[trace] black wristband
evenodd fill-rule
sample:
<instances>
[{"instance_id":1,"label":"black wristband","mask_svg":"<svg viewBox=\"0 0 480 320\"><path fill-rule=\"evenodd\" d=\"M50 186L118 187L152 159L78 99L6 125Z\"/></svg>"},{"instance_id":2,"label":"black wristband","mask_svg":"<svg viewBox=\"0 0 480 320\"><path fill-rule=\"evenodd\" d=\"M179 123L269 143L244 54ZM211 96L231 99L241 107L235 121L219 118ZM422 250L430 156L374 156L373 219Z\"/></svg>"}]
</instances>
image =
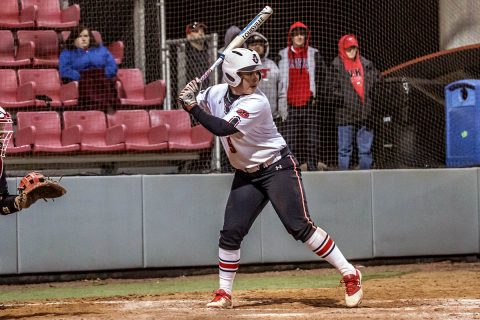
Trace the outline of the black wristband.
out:
<instances>
[{"instance_id":1,"label":"black wristband","mask_svg":"<svg viewBox=\"0 0 480 320\"><path fill-rule=\"evenodd\" d=\"M20 211L16 208L15 203L16 195L10 195L6 196L2 196L0 200L0 208L1 206L0 213L2 215L6 215L14 213L18 211Z\"/></svg>"}]
</instances>

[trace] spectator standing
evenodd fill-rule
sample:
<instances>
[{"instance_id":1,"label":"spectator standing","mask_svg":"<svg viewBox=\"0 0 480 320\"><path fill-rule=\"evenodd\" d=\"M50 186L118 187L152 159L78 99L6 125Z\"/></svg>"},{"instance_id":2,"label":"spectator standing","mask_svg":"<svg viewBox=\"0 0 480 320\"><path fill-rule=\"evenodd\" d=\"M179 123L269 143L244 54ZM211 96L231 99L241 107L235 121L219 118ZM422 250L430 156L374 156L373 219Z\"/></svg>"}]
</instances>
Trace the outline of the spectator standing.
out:
<instances>
[{"instance_id":1,"label":"spectator standing","mask_svg":"<svg viewBox=\"0 0 480 320\"><path fill-rule=\"evenodd\" d=\"M219 50L220 53L223 53L226 48L230 43L241 31L241 30L238 26L234 25L233 25L229 27L225 33L224 40L224 46L221 48ZM221 64L219 67L220 73L221 75Z\"/></svg>"},{"instance_id":2,"label":"spectator standing","mask_svg":"<svg viewBox=\"0 0 480 320\"><path fill-rule=\"evenodd\" d=\"M257 52L260 56L263 68L260 70L261 74L261 79L258 87L267 97L270 103L273 118L278 129L281 131L282 123L286 120L288 115L286 97L286 91L283 87L283 82L281 81L279 69L275 62L268 58L269 50L269 44L267 38L260 33L254 32L246 42L246 47Z\"/></svg>"},{"instance_id":3,"label":"spectator standing","mask_svg":"<svg viewBox=\"0 0 480 320\"><path fill-rule=\"evenodd\" d=\"M357 144L360 169L370 169L373 163L371 150L374 136L370 121L372 105L370 93L373 87L380 77L372 62L361 56L357 39L354 34L348 34L341 37L338 43L338 55L332 62L333 71L332 88L332 92L338 103L336 110L336 119L338 139L338 168L341 170L348 170L352 154L353 138L355 135Z\"/></svg>"},{"instance_id":4,"label":"spectator standing","mask_svg":"<svg viewBox=\"0 0 480 320\"><path fill-rule=\"evenodd\" d=\"M211 50L206 37L207 25L201 22L194 22L187 25L185 30L187 42L186 42L184 50L184 57L180 53L177 67L178 81L178 86L179 90L183 88L190 79L200 76L209 68L213 60ZM209 77L203 82L206 86L211 85Z\"/></svg>"},{"instance_id":5,"label":"spectator standing","mask_svg":"<svg viewBox=\"0 0 480 320\"><path fill-rule=\"evenodd\" d=\"M105 108L109 110L116 107L117 102L117 96L115 86L115 79L118 68L116 63L112 55L107 48L101 44L97 43L90 29L84 26L78 26L72 30L65 42L65 48L61 53L59 59L59 70L61 78L64 82L79 81L79 104L84 107L95 108L93 109Z\"/></svg>"},{"instance_id":6,"label":"spectator standing","mask_svg":"<svg viewBox=\"0 0 480 320\"><path fill-rule=\"evenodd\" d=\"M308 171L317 171L319 134L318 112L315 99L316 99L317 85L319 77L325 66L323 59L319 54L318 50L309 46L310 38L310 31L306 25L297 21L291 25L289 29L287 47L278 52L280 57L279 66L280 74L285 87L288 106L288 118L286 124L285 138L292 151L302 164L306 163Z\"/></svg>"}]
</instances>

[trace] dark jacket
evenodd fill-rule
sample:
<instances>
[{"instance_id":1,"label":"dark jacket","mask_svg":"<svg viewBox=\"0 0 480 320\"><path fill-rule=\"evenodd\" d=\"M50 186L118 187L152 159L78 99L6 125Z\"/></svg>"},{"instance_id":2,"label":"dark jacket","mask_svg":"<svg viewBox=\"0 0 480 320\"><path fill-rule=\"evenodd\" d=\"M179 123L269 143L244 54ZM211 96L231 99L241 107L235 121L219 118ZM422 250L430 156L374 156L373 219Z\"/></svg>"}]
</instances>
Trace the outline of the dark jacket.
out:
<instances>
[{"instance_id":1,"label":"dark jacket","mask_svg":"<svg viewBox=\"0 0 480 320\"><path fill-rule=\"evenodd\" d=\"M212 58L211 57L211 50L209 50L207 42L206 41L204 45L204 49L200 51L194 48L188 41L185 48L186 62L186 80L187 82L200 76L210 67ZM208 77L201 85L205 88L210 86L210 81Z\"/></svg>"},{"instance_id":2,"label":"dark jacket","mask_svg":"<svg viewBox=\"0 0 480 320\"><path fill-rule=\"evenodd\" d=\"M330 83L331 92L336 106L336 125L342 125L358 123L370 120L372 105L371 91L375 84L379 78L379 74L372 62L362 57L360 57L364 72L364 87L365 103L362 104L361 99L355 90L350 79L350 74L346 71L342 60L337 56L332 62L332 68L330 71L330 80L326 83Z\"/></svg>"}]
</instances>

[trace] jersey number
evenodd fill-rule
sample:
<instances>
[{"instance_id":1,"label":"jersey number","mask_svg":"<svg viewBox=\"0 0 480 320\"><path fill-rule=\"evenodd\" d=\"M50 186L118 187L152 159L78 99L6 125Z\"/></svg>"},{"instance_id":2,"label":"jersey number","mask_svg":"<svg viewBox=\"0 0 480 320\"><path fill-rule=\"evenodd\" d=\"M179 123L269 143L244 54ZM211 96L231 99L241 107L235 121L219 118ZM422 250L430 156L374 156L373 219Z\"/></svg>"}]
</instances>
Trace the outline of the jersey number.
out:
<instances>
[{"instance_id":1,"label":"jersey number","mask_svg":"<svg viewBox=\"0 0 480 320\"><path fill-rule=\"evenodd\" d=\"M236 153L237 151L233 145L233 144L230 137L227 137L227 141L229 148L230 152L232 153Z\"/></svg>"}]
</instances>

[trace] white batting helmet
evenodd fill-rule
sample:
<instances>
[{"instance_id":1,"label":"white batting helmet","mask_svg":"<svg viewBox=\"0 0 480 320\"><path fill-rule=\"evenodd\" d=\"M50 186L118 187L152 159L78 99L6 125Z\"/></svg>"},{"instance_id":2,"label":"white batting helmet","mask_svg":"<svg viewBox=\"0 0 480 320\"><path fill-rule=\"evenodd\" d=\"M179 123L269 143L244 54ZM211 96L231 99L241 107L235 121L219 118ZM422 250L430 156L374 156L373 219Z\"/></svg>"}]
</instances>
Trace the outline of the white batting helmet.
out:
<instances>
[{"instance_id":1,"label":"white batting helmet","mask_svg":"<svg viewBox=\"0 0 480 320\"><path fill-rule=\"evenodd\" d=\"M242 48L237 48L232 50L225 53L225 58L222 65L223 77L224 81L231 86L236 87L240 84L241 80L240 75L239 77L238 72L249 72L263 69L260 57L257 52L250 49Z\"/></svg>"},{"instance_id":2,"label":"white batting helmet","mask_svg":"<svg viewBox=\"0 0 480 320\"><path fill-rule=\"evenodd\" d=\"M0 156L3 158L5 155L8 144L10 139L11 139L13 132L13 128L12 126L13 122L9 114L1 107L0 108Z\"/></svg>"}]
</instances>

